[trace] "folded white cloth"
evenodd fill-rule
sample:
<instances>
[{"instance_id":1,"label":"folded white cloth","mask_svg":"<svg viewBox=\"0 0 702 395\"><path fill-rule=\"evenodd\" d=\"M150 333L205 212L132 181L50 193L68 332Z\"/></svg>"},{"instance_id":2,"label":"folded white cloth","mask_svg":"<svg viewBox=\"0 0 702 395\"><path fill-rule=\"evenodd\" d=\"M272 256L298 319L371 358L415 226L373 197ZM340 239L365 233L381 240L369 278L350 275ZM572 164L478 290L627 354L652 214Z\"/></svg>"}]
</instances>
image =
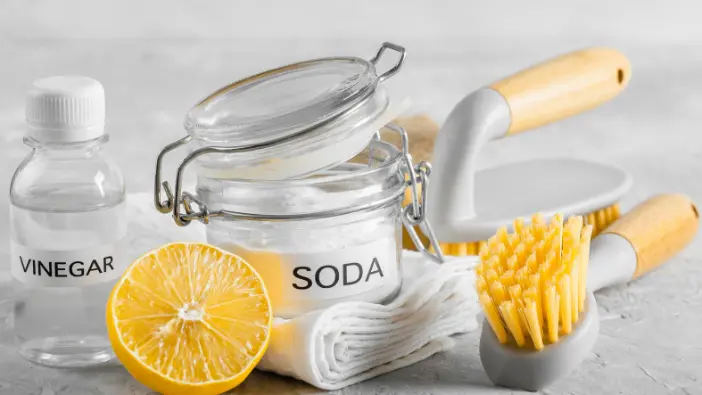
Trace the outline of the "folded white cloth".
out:
<instances>
[{"instance_id":1,"label":"folded white cloth","mask_svg":"<svg viewBox=\"0 0 702 395\"><path fill-rule=\"evenodd\" d=\"M276 319L268 350L257 368L296 378L322 389L329 390L339 389L418 362L434 354L452 348L454 341L451 336L475 329L480 308L474 288L474 274L472 270L477 261L476 257L455 258L449 262L439 265L412 251L402 251L403 286L397 298L387 305L359 302L345 302L288 320ZM153 207L151 194L139 193L128 195L131 247L140 254L171 241L205 241L204 226L194 223L185 228L176 227L170 216L158 213Z\"/></svg>"},{"instance_id":2,"label":"folded white cloth","mask_svg":"<svg viewBox=\"0 0 702 395\"><path fill-rule=\"evenodd\" d=\"M476 318L480 309L474 289L474 274L472 270L477 260L473 257L460 258L439 266L413 251L403 251L404 287L400 294L392 303L385 305L362 302L345 302L288 320L276 319L268 350L257 368L300 379L316 387L327 390L339 389L412 364L452 347L455 341L450 336L474 330L478 325Z\"/></svg>"}]
</instances>

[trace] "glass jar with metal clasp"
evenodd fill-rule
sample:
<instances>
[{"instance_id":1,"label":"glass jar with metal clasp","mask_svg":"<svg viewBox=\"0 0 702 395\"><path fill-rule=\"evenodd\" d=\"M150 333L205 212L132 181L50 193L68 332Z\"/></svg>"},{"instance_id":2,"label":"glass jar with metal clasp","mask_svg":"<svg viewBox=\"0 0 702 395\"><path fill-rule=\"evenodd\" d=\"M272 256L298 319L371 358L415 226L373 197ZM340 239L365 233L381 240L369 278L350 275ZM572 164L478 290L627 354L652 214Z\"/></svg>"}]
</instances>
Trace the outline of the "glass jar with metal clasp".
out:
<instances>
[{"instance_id":1,"label":"glass jar with metal clasp","mask_svg":"<svg viewBox=\"0 0 702 395\"><path fill-rule=\"evenodd\" d=\"M184 226L194 221L205 223L208 242L233 252L245 259L260 273L271 297L275 314L280 317L291 317L344 301L389 302L401 289L402 224L406 227L418 250L437 262L444 260L424 214L423 204L427 203L426 188L432 167L425 162L414 165L408 151L407 133L390 122L402 109L402 102L390 97L382 82L399 72L405 58L405 48L385 42L371 60L352 57L323 58L288 65L249 77L218 90L193 107L185 117L187 136L163 148L157 160L154 197L157 210L171 214L177 225ZM161 163L167 153L185 144L191 149L178 168L174 192L169 183L161 179ZM187 165L193 165L197 179L196 193L183 192L183 179ZM385 72L377 73L376 66L387 51L397 53L397 61ZM384 127L401 135L401 148L381 140L379 130ZM413 230L419 224L429 236L433 249L426 248ZM407 187L411 190L412 203L403 208L401 203Z\"/></svg>"}]
</instances>

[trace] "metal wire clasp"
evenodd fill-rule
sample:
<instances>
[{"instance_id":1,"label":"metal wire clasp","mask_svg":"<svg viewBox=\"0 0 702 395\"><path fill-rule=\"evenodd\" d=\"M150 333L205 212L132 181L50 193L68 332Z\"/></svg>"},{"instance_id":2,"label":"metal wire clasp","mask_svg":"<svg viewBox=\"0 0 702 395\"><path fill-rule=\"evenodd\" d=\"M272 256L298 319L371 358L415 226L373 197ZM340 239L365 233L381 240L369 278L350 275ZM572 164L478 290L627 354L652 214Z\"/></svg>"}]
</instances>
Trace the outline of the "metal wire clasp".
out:
<instances>
[{"instance_id":1,"label":"metal wire clasp","mask_svg":"<svg viewBox=\"0 0 702 395\"><path fill-rule=\"evenodd\" d=\"M403 159L407 173L406 180L407 185L410 189L411 195L411 203L403 209L402 218L403 224L418 251L432 260L438 263L444 263L444 257L436 237L430 223L426 217L426 212L425 208L428 201L427 188L431 171L431 167L430 163L423 161L414 166L409 149L408 135L403 128L391 123L386 125L387 128L400 134L402 145ZM422 225L423 231L429 240L430 244L429 248L423 244L415 229L417 225Z\"/></svg>"},{"instance_id":2,"label":"metal wire clasp","mask_svg":"<svg viewBox=\"0 0 702 395\"><path fill-rule=\"evenodd\" d=\"M378 83L381 83L394 75L399 71L401 67L404 62L406 56L406 52L405 48L399 45L388 42L384 42L374 57L370 61L375 67L384 53L388 49L393 50L399 53L399 58L394 66L379 76L378 77Z\"/></svg>"}]
</instances>

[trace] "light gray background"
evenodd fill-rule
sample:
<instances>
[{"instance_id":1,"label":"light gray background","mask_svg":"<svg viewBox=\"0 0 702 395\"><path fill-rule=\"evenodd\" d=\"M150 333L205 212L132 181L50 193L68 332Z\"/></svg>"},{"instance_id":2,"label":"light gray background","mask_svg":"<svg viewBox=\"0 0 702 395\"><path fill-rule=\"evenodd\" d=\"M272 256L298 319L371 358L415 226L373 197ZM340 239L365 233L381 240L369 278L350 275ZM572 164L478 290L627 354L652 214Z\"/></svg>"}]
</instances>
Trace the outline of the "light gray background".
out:
<instances>
[{"instance_id":1,"label":"light gray background","mask_svg":"<svg viewBox=\"0 0 702 395\"><path fill-rule=\"evenodd\" d=\"M406 68L391 83L397 92L413 98L413 112L428 112L440 123L457 100L480 86L559 53L593 45L613 46L631 59L633 74L630 86L620 97L596 110L535 131L491 144L484 152L483 165L563 154L612 162L628 169L635 178L634 188L622 203L625 209L657 192L684 192L702 204L701 174L702 134L699 129L702 118L702 36L701 9L699 1L398 1L211 1L203 2L126 0L110 2L89 1L3 0L0 4L0 181L6 189L15 166L28 151L22 144L23 94L33 79L57 74L84 74L102 81L107 91L110 142L109 149L123 168L130 191L150 191L155 157L161 146L183 135L181 121L188 108L205 95L223 85L257 71L290 62L329 55L371 56L382 41L395 41L409 48ZM702 245L698 240L667 266L635 283L601 292L597 297L603 319L600 339L582 368L546 391L552 394L702 394L702 349L700 308L702 304ZM338 392L342 394L432 394L509 393L489 386L477 356L477 332L465 335L453 351L438 355L425 362ZM148 392L118 367L84 372L55 371L36 367L22 361L8 345L7 332L2 332L0 350L0 394L143 394ZM288 379L256 373L237 391L241 394L312 394L320 391ZM0 254L7 257L7 193L0 194Z\"/></svg>"}]
</instances>

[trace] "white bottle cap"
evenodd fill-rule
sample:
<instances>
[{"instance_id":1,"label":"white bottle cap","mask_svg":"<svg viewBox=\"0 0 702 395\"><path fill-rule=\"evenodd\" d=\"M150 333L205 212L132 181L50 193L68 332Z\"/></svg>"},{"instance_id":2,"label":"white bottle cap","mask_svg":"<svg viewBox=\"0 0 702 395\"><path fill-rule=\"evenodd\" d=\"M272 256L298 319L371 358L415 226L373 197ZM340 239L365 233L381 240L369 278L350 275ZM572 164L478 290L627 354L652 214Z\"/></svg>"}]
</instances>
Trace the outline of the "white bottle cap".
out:
<instances>
[{"instance_id":1,"label":"white bottle cap","mask_svg":"<svg viewBox=\"0 0 702 395\"><path fill-rule=\"evenodd\" d=\"M92 140L101 136L104 132L105 114L105 96L103 86L97 81L88 77L72 76L59 76L41 79L34 82L27 95L26 102L26 121L29 127L28 136L40 142L76 142Z\"/></svg>"}]
</instances>

